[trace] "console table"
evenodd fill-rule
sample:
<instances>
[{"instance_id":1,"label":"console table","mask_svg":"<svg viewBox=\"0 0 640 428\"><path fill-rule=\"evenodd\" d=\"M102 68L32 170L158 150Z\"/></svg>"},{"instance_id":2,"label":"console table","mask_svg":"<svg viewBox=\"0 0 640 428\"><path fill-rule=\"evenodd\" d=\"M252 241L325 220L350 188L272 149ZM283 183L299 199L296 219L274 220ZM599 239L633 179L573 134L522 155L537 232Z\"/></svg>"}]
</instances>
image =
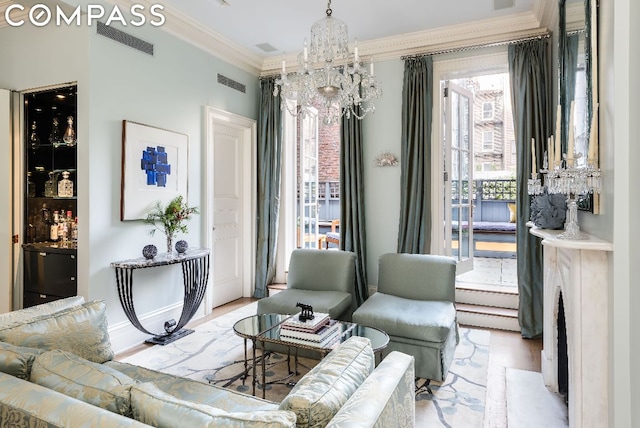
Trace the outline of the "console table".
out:
<instances>
[{"instance_id":1,"label":"console table","mask_svg":"<svg viewBox=\"0 0 640 428\"><path fill-rule=\"evenodd\" d=\"M117 287L121 304L128 319L138 330L154 336L144 342L163 345L170 343L193 332L193 330L183 328L195 314L204 297L208 280L210 262L208 249L188 249L184 254L160 254L151 260L143 257L111 263L111 266L115 268ZM136 314L133 298L133 272L137 269L174 265L179 263L182 265L184 288L184 295L182 312L179 321L171 320L165 322L165 333L155 334L143 327Z\"/></svg>"}]
</instances>

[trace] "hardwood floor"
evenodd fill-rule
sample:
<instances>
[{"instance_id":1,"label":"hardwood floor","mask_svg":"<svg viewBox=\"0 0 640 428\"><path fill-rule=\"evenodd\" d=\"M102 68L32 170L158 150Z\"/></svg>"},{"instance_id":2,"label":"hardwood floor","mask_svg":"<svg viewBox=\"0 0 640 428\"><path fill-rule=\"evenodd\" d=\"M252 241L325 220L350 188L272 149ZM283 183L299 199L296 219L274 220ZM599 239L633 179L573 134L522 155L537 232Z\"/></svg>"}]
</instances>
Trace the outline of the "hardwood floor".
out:
<instances>
[{"instance_id":1,"label":"hardwood floor","mask_svg":"<svg viewBox=\"0 0 640 428\"><path fill-rule=\"evenodd\" d=\"M485 415L485 427L498 428L507 428L506 392L506 368L513 368L541 372L540 362L542 346L542 339L523 339L519 333L501 330L488 329L491 333L489 361L487 379L487 391ZM239 308L256 300L251 298L243 298L216 308L210 315L189 324L189 329ZM116 360L132 355L152 345L142 344L123 353L116 355Z\"/></svg>"}]
</instances>

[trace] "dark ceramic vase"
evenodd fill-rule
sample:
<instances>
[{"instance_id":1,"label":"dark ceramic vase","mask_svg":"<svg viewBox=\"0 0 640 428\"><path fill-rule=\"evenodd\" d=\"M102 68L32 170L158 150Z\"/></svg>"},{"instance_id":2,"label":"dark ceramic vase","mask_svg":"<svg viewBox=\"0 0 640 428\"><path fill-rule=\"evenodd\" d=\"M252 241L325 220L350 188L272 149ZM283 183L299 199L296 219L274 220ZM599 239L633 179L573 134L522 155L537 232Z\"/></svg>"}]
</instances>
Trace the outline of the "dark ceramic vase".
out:
<instances>
[{"instance_id":1,"label":"dark ceramic vase","mask_svg":"<svg viewBox=\"0 0 640 428\"><path fill-rule=\"evenodd\" d=\"M149 260L154 258L157 254L157 248L154 244L150 244L143 247L142 253L145 258Z\"/></svg>"},{"instance_id":2,"label":"dark ceramic vase","mask_svg":"<svg viewBox=\"0 0 640 428\"><path fill-rule=\"evenodd\" d=\"M186 252L188 248L188 243L184 240L180 240L176 242L175 247L176 251L180 254L182 254Z\"/></svg>"}]
</instances>

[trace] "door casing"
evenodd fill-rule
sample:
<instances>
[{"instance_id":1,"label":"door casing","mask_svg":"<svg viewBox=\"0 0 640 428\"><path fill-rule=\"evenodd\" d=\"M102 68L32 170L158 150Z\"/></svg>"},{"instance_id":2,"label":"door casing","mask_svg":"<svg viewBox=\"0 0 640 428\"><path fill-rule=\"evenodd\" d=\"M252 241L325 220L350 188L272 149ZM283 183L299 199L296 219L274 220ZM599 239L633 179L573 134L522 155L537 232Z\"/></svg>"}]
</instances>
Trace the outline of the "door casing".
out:
<instances>
[{"instance_id":1,"label":"door casing","mask_svg":"<svg viewBox=\"0 0 640 428\"><path fill-rule=\"evenodd\" d=\"M243 188L242 197L242 209L239 220L243 228L243 262L241 267L243 280L242 291L242 297L249 297L253 295L253 288L255 272L255 226L254 222L256 210L255 203L256 194L255 177L256 163L255 159L256 135L257 124L255 120L244 117L205 105L204 111L205 121L205 135L206 139L205 154L206 161L204 166L206 179L203 188L203 199L202 216L204 220L204 232L206 239L207 247L211 249L211 266L215 266L214 235L214 221L215 209L213 197L214 191L214 150L216 127L224 126L238 129L242 131L241 151L240 155L243 160L242 183ZM204 314L208 315L218 303L214 295L213 285L213 275L211 275L204 302Z\"/></svg>"}]
</instances>

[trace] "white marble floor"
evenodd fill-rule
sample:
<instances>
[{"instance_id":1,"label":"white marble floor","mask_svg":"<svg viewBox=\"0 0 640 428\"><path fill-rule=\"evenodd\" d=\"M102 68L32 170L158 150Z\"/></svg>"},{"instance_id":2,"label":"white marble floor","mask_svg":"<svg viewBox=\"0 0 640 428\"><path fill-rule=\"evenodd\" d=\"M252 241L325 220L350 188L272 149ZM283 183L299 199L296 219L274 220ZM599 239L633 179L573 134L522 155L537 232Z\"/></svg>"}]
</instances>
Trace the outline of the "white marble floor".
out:
<instances>
[{"instance_id":1,"label":"white marble floor","mask_svg":"<svg viewBox=\"0 0 640 428\"><path fill-rule=\"evenodd\" d=\"M509 428L536 428L540 427L551 428L563 428L568 427L568 414L567 407L562 397L552 392L544 385L541 373L538 372L507 368L506 375L507 415Z\"/></svg>"},{"instance_id":2,"label":"white marble floor","mask_svg":"<svg viewBox=\"0 0 640 428\"><path fill-rule=\"evenodd\" d=\"M474 260L474 268L473 270L457 276L456 281L460 283L484 284L494 286L513 287L517 287L517 260L504 258L484 258L476 257Z\"/></svg>"}]
</instances>

